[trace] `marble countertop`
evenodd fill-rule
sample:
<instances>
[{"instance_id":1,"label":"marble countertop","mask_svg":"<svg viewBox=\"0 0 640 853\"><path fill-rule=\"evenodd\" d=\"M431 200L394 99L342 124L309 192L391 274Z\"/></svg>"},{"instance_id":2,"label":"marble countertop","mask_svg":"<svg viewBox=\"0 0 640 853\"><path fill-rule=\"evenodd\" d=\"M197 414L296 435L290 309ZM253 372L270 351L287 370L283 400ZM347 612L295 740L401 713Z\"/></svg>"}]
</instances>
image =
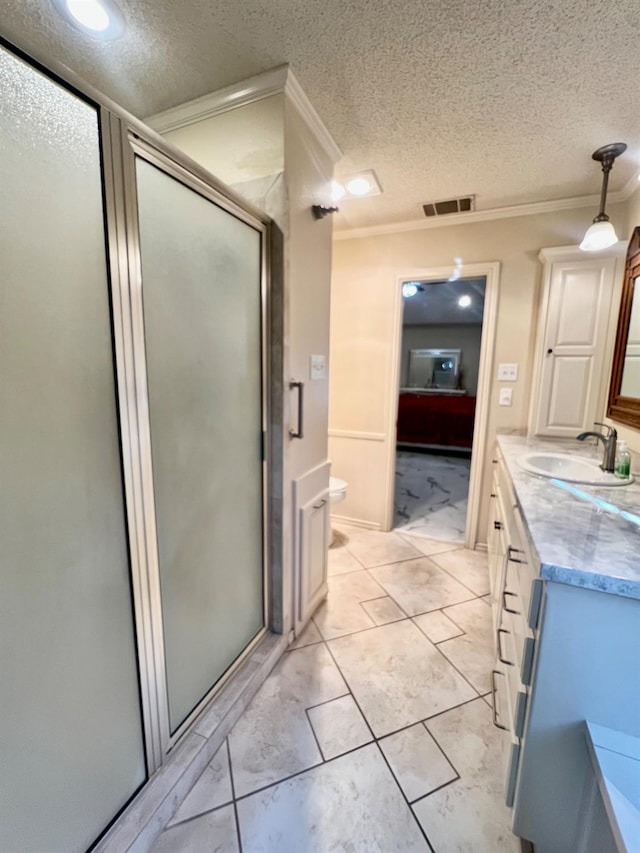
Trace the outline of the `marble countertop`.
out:
<instances>
[{"instance_id":1,"label":"marble countertop","mask_svg":"<svg viewBox=\"0 0 640 853\"><path fill-rule=\"evenodd\" d=\"M635 471L636 482L624 487L597 488L579 484L565 484L564 488L557 482L525 472L516 461L525 453L536 450L559 452L600 460L601 448L587 447L577 441L555 441L500 434L498 443L511 477L518 504L541 564L540 576L544 579L640 600L640 478Z\"/></svg>"}]
</instances>

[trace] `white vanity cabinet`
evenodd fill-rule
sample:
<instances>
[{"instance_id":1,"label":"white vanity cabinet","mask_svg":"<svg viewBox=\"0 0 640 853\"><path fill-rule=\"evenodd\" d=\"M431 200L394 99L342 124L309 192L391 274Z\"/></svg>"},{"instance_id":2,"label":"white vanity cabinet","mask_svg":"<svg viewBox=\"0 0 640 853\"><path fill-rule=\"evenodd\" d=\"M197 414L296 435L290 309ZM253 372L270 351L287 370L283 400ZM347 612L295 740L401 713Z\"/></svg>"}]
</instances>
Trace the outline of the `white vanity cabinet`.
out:
<instances>
[{"instance_id":1,"label":"white vanity cabinet","mask_svg":"<svg viewBox=\"0 0 640 853\"><path fill-rule=\"evenodd\" d=\"M536 576L535 563L505 466L500 451L496 449L491 497L492 502L488 538L491 598L493 618L496 662L492 677L494 724L505 732L504 744L505 758L505 798L507 805L513 806L521 752L529 690L531 684L535 641L534 630L537 624L541 582Z\"/></svg>"},{"instance_id":2,"label":"white vanity cabinet","mask_svg":"<svg viewBox=\"0 0 640 853\"><path fill-rule=\"evenodd\" d=\"M330 496L329 483L330 463L326 462L294 481L294 508L295 518L294 531L295 537L294 548L297 570L295 576L294 599L294 630L298 637L327 593L328 547L330 535Z\"/></svg>"},{"instance_id":3,"label":"white vanity cabinet","mask_svg":"<svg viewBox=\"0 0 640 853\"><path fill-rule=\"evenodd\" d=\"M327 544L330 537L329 494L328 490L324 490L300 508L300 545L299 562L300 572L299 599L296 612L297 624L304 626L327 593L327 575L328 553Z\"/></svg>"},{"instance_id":4,"label":"white vanity cabinet","mask_svg":"<svg viewBox=\"0 0 640 853\"><path fill-rule=\"evenodd\" d=\"M513 808L513 833L533 843L536 853L592 853L594 838L612 838L605 811L592 809L593 773L585 738L585 720L640 737L640 599L585 587L584 571L576 565L576 582L559 582L543 578L548 566L539 559L537 546L522 518L520 498L526 500L527 481L520 478L517 494L499 448L495 455L490 528L488 537L491 593L495 630L496 663L493 675L495 724L504 731L505 774L504 779L505 802ZM588 530L581 529L578 517L567 534L575 538L586 559L595 550L599 517L596 512ZM553 485L531 478L539 502L548 490L549 514L571 512L571 505L558 506ZM599 853L613 853L616 849L605 845Z\"/></svg>"}]
</instances>

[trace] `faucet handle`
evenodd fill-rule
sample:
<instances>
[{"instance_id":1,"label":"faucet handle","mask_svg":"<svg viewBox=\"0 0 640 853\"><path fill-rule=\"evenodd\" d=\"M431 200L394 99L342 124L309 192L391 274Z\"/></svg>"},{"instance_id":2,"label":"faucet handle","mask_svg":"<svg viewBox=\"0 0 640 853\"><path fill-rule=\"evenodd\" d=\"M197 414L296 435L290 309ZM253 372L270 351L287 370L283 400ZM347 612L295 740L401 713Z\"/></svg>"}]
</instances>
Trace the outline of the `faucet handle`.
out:
<instances>
[{"instance_id":1,"label":"faucet handle","mask_svg":"<svg viewBox=\"0 0 640 853\"><path fill-rule=\"evenodd\" d=\"M606 438L617 437L617 430L609 425L601 422L594 422L594 424L602 427L608 430Z\"/></svg>"}]
</instances>

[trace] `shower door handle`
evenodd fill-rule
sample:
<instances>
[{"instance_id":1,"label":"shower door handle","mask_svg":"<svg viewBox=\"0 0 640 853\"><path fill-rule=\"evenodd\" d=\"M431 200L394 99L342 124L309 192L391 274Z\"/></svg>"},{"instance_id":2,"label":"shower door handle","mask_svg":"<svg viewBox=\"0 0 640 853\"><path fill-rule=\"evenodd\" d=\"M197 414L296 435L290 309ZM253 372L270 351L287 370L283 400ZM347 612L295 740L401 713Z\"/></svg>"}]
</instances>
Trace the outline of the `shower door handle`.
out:
<instances>
[{"instance_id":1,"label":"shower door handle","mask_svg":"<svg viewBox=\"0 0 640 853\"><path fill-rule=\"evenodd\" d=\"M289 387L292 390L297 388L298 392L297 429L290 428L289 432L290 438L303 438L303 413L304 391L304 383L301 381L290 380Z\"/></svg>"}]
</instances>

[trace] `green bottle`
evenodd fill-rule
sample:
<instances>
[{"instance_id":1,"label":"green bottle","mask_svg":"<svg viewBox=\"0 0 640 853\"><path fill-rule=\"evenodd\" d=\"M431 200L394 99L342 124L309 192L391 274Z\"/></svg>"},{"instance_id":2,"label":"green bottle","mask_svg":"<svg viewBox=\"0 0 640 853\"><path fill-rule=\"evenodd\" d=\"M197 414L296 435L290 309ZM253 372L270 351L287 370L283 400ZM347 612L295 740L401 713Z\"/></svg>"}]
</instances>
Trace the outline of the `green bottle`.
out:
<instances>
[{"instance_id":1,"label":"green bottle","mask_svg":"<svg viewBox=\"0 0 640 853\"><path fill-rule=\"evenodd\" d=\"M615 463L615 475L622 479L629 479L630 477L631 457L626 442L620 441L617 449Z\"/></svg>"}]
</instances>

